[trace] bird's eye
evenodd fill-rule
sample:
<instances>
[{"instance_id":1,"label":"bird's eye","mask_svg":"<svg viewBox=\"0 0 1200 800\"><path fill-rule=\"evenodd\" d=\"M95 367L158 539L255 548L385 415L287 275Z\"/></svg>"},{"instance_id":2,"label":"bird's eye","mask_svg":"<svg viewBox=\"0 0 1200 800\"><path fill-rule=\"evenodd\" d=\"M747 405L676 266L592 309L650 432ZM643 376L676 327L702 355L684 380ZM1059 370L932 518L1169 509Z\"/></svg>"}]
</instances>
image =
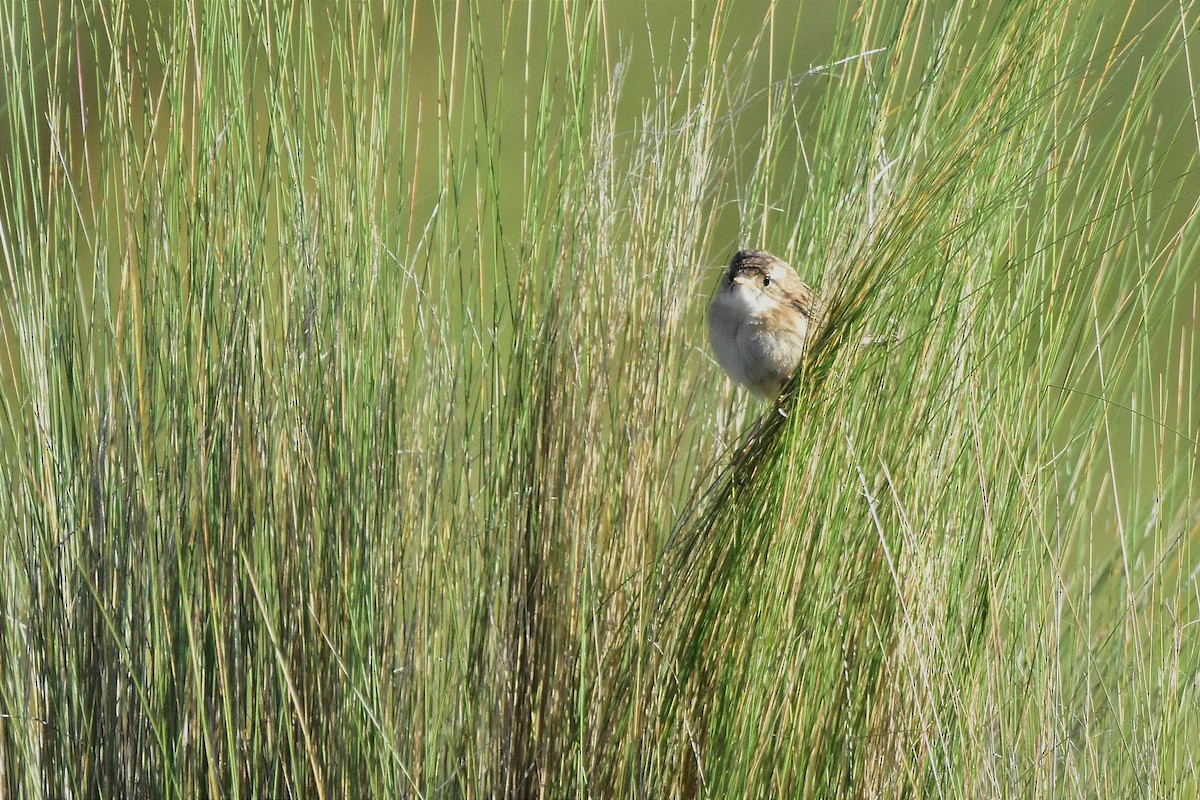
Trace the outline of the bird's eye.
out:
<instances>
[{"instance_id":1,"label":"bird's eye","mask_svg":"<svg viewBox=\"0 0 1200 800\"><path fill-rule=\"evenodd\" d=\"M768 287L771 283L771 278L768 276L764 276L762 282L763 288Z\"/></svg>"}]
</instances>

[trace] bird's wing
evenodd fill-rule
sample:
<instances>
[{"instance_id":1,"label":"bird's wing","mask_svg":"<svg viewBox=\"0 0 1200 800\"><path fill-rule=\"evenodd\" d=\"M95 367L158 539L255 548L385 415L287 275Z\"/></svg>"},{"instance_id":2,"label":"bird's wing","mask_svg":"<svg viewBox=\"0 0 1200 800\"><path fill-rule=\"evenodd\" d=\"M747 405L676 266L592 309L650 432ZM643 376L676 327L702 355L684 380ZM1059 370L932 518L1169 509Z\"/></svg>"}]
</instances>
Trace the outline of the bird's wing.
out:
<instances>
[{"instance_id":1,"label":"bird's wing","mask_svg":"<svg viewBox=\"0 0 1200 800\"><path fill-rule=\"evenodd\" d=\"M819 320L824 315L825 305L812 288L802 281L797 290L790 299L790 305L807 318L810 322Z\"/></svg>"}]
</instances>

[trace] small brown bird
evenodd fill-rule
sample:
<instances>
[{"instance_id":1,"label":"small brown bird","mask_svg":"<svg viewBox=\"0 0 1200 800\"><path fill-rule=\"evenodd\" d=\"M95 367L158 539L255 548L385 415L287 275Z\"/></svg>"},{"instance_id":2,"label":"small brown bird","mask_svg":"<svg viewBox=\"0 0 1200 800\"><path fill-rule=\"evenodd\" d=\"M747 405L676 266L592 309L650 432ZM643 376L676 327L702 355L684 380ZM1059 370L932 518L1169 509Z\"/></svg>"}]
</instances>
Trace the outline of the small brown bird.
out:
<instances>
[{"instance_id":1,"label":"small brown bird","mask_svg":"<svg viewBox=\"0 0 1200 800\"><path fill-rule=\"evenodd\" d=\"M742 250L735 254L721 281L708 311L710 341L718 362L734 382L747 387L755 394L768 399L776 398L802 358L809 334L821 324L825 306L813 289L804 282L790 265L768 252L760 250Z\"/></svg>"}]
</instances>

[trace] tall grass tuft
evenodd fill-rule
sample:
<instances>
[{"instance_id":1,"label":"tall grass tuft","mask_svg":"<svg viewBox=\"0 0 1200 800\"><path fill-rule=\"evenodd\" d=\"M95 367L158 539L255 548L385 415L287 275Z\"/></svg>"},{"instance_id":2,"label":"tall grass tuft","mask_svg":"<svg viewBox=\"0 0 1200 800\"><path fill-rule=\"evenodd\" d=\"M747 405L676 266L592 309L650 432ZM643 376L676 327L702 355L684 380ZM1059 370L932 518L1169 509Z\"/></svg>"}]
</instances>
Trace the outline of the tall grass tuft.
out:
<instances>
[{"instance_id":1,"label":"tall grass tuft","mask_svg":"<svg viewBox=\"0 0 1200 800\"><path fill-rule=\"evenodd\" d=\"M1200 796L1200 477L1197 166L1200 138L1193 65L1196 7L1065 2L906 4L869 0L827 15L782 4L638 7L612 4L381 3L338 10L194 0L175 5L30 3L0 5L0 47L10 68L0 106L0 258L4 269L0 537L0 795L27 797L916 797ZM830 301L830 319L777 403L761 403L731 387L708 354L703 314L722 263L744 245L783 255Z\"/></svg>"}]
</instances>

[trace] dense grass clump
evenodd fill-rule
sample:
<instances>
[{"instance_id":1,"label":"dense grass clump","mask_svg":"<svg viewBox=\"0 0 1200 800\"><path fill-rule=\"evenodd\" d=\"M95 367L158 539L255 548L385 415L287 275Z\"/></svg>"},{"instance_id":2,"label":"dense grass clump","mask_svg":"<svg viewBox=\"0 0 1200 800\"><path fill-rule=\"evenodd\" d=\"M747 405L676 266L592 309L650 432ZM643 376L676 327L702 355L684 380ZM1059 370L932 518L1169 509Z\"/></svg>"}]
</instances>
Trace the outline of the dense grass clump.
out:
<instances>
[{"instance_id":1,"label":"dense grass clump","mask_svg":"<svg viewBox=\"0 0 1200 800\"><path fill-rule=\"evenodd\" d=\"M12 73L0 106L0 262L4 266L0 534L0 794L25 797L1186 797L1200 795L1200 478L1197 161L1200 139L1192 53L1196 8L1063 2L907 4L870 0L830 16L781 8L456 3L390 4L345 13L217 0L145 9L107 0L91 6L0 5L0 44ZM731 387L708 354L703 313L720 265L742 245L782 254L830 301L829 321L778 404L759 403Z\"/></svg>"}]
</instances>

